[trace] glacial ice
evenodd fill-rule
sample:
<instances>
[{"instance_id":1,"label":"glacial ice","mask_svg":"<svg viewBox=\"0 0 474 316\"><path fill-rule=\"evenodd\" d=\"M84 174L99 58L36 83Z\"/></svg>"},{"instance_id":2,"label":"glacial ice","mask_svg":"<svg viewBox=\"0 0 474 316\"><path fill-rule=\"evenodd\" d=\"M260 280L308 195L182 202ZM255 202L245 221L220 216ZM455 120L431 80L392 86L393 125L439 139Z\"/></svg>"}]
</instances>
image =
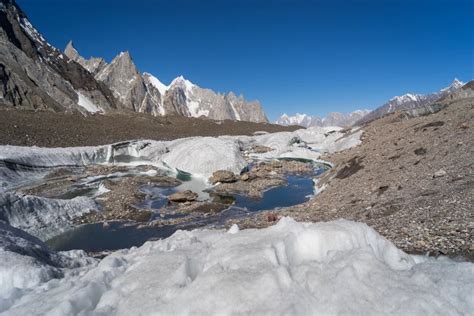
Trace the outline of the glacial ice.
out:
<instances>
[{"instance_id":1,"label":"glacial ice","mask_svg":"<svg viewBox=\"0 0 474 316\"><path fill-rule=\"evenodd\" d=\"M148 242L141 247L118 251L106 257L98 264L81 265L77 268L63 268L64 278L41 277L44 272L36 266L25 261L23 270L8 269L9 279L16 278L19 285L27 278L36 281L27 287L3 287L0 297L6 315L68 315L87 314L106 315L167 314L262 314L276 315L289 314L387 314L406 315L425 314L454 315L471 313L474 307L474 264L454 261L446 258L432 258L407 255L366 225L343 220L324 223L299 223L289 218L283 218L274 226L260 230L231 228L229 232L214 230L179 231L167 239ZM0 268L0 277L8 271Z\"/></svg>"},{"instance_id":2,"label":"glacial ice","mask_svg":"<svg viewBox=\"0 0 474 316\"><path fill-rule=\"evenodd\" d=\"M12 193L7 192L5 193L0 193L0 219L12 226L23 230L43 240L51 238L71 228L72 227L71 220L76 217L89 212L93 210L98 211L98 207L94 201L90 198L81 196L71 199L66 200L58 199L51 199L42 197Z\"/></svg>"},{"instance_id":3,"label":"glacial ice","mask_svg":"<svg viewBox=\"0 0 474 316\"><path fill-rule=\"evenodd\" d=\"M201 175L205 177L210 177L215 170L228 170L238 174L246 164L239 147L235 140L224 139L212 137L198 137L196 138L187 138L180 141L173 141L169 147L170 151L162 156L162 160L169 166L194 174Z\"/></svg>"},{"instance_id":4,"label":"glacial ice","mask_svg":"<svg viewBox=\"0 0 474 316\"><path fill-rule=\"evenodd\" d=\"M261 154L252 154L256 157L262 158L295 157L313 159L318 159L321 152L333 152L349 148L359 144L362 131L358 131L346 137L336 128L327 127L323 128L312 127L305 130L298 130L294 132L284 132L252 136L193 137L167 141L138 140L93 147L49 148L10 146L0 146L0 162L6 166L0 166L0 183L4 187L11 186L25 178L25 171L37 171L42 177L47 168L67 166L74 167L92 164L126 164L130 165L147 164L178 169L205 177L209 177L215 171L221 169L229 170L238 173L245 164L241 149L251 144L272 147L272 151ZM314 150L307 147L302 144L290 144L295 137L299 139Z\"/></svg>"}]
</instances>

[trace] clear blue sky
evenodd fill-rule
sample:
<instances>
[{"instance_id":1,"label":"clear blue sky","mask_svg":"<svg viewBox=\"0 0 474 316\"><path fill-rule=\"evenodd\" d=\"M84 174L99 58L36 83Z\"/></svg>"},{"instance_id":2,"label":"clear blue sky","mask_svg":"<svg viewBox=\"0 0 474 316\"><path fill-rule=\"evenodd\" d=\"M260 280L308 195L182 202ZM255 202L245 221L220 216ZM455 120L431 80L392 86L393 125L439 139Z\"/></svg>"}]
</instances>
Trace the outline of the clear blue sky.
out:
<instances>
[{"instance_id":1,"label":"clear blue sky","mask_svg":"<svg viewBox=\"0 0 474 316\"><path fill-rule=\"evenodd\" d=\"M138 68L153 74L166 83L181 74L198 85L222 92L232 91L244 94L247 98L260 100L272 120L282 113L304 112L309 114L324 115L331 111L350 111L360 108L374 108L393 96L409 92L424 93L434 91L449 84L455 77L467 81L473 78L474 13L472 0L439 0L309 1L181 1L61 0L17 0L32 22L53 45L63 49L70 38L83 56L104 56L108 62L121 51L129 50Z\"/></svg>"}]
</instances>

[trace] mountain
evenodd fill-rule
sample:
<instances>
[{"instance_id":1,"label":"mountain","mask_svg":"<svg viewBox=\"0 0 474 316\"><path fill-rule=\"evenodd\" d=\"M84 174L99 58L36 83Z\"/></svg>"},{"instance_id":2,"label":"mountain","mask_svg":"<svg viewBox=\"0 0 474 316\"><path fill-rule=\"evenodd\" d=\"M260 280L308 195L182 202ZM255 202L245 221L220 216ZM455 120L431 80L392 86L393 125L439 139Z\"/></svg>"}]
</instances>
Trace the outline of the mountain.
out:
<instances>
[{"instance_id":1,"label":"mountain","mask_svg":"<svg viewBox=\"0 0 474 316\"><path fill-rule=\"evenodd\" d=\"M34 28L26 16L13 0L0 0L0 80L0 104L27 109L46 109L56 111L73 111L88 112L87 107L91 110L99 110L105 112L121 108L121 104L114 98L111 91L106 85L95 80L94 76L78 63L72 61L46 41L42 35Z\"/></svg>"},{"instance_id":2,"label":"mountain","mask_svg":"<svg viewBox=\"0 0 474 316\"><path fill-rule=\"evenodd\" d=\"M275 123L281 125L299 125L305 127L314 127L312 126L321 127L334 126L347 127L353 125L356 121L360 119L366 115L371 111L367 110L357 110L347 114L337 112L333 112L329 113L326 117L322 118L318 116L312 116L305 114L300 114L298 113L293 116L288 116L287 114L283 114Z\"/></svg>"},{"instance_id":3,"label":"mountain","mask_svg":"<svg viewBox=\"0 0 474 316\"><path fill-rule=\"evenodd\" d=\"M87 59L83 58L74 47L70 41L65 50L65 55L82 65L94 75L96 80L105 84L110 88L116 98L131 111L147 113L157 116L170 115L178 115L190 117L203 117L216 120L223 120L227 119L241 121L264 122L268 121L259 102L255 101L246 101L243 96L236 97L232 92L225 94L217 93L210 89L202 88L181 76L176 77L168 86L161 82L158 78L147 72L141 74L136 67L129 52L123 52L113 59L109 65L103 59L94 57Z\"/></svg>"},{"instance_id":4,"label":"mountain","mask_svg":"<svg viewBox=\"0 0 474 316\"><path fill-rule=\"evenodd\" d=\"M439 91L424 95L422 94L416 94L408 93L401 96L396 96L394 97L384 104L368 114L364 117L355 123L358 125L365 123L381 117L390 113L397 111L412 110L417 109L429 111L431 106L438 100L443 98L460 89L464 84L464 83L455 78L451 84L448 87L444 88Z\"/></svg>"},{"instance_id":5,"label":"mountain","mask_svg":"<svg viewBox=\"0 0 474 316\"><path fill-rule=\"evenodd\" d=\"M151 105L143 102L151 99L146 99L147 89L143 79L132 60L131 55L127 52L122 52L112 60L112 62L101 69L95 76L97 80L106 84L113 92L115 97L122 103L127 106L129 110L137 112L145 112L145 109L149 109Z\"/></svg>"},{"instance_id":6,"label":"mountain","mask_svg":"<svg viewBox=\"0 0 474 316\"><path fill-rule=\"evenodd\" d=\"M381 106L372 111L366 110L358 110L348 114L344 114L336 112L330 113L327 117L323 118L298 113L294 116L290 116L284 114L274 123L282 125L298 125L306 127L315 126L338 126L345 127L355 125L360 125L396 111L411 111L414 116L418 113L436 112L435 102L447 97L460 90L464 83L455 78L449 86L438 91L426 95L409 93L401 96L396 96Z\"/></svg>"},{"instance_id":7,"label":"mountain","mask_svg":"<svg viewBox=\"0 0 474 316\"><path fill-rule=\"evenodd\" d=\"M26 109L50 110L63 112L76 111L83 113L99 112L105 114L112 112L141 112L156 116L169 115L179 115L191 117L204 117L217 120L225 119L258 122L268 122L259 101L246 101L242 96L236 97L233 93L223 94L199 87L180 76L174 80L167 87L151 74L139 72L128 52L122 52L109 63L99 57L83 58L70 40L63 53L47 42L44 38L32 25L25 14L13 0L0 0L0 96L0 105Z\"/></svg>"}]
</instances>

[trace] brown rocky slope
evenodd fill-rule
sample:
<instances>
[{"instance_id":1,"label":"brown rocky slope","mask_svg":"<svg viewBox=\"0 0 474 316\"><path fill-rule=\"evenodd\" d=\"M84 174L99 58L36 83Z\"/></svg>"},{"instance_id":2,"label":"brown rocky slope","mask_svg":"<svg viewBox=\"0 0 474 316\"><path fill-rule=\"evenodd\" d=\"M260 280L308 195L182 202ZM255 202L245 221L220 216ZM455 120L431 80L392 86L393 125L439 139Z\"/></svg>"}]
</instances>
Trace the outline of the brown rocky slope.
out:
<instances>
[{"instance_id":1,"label":"brown rocky slope","mask_svg":"<svg viewBox=\"0 0 474 316\"><path fill-rule=\"evenodd\" d=\"M320 180L319 184L327 187L320 193L307 203L278 212L260 214L254 218L241 223L245 226L266 226L279 217L287 215L299 220L310 221L326 221L341 218L365 222L407 252L418 253L442 254L474 258L474 129L474 100L472 90L462 95L450 97L440 101L445 108L434 114L413 118L407 113L395 113L369 123L364 127L363 141L360 146L322 158L333 163L335 167Z\"/></svg>"},{"instance_id":2,"label":"brown rocky slope","mask_svg":"<svg viewBox=\"0 0 474 316\"><path fill-rule=\"evenodd\" d=\"M156 117L141 113L129 113L102 115L98 114L85 116L78 113L57 113L50 111L31 111L14 109L0 105L0 145L8 145L53 147L96 146L134 139L171 140L184 137L199 136L244 135L250 135L258 131L274 132L283 131L291 131L302 128L295 126L282 126L274 124L226 120L222 121L216 121L207 119L172 116Z\"/></svg>"}]
</instances>

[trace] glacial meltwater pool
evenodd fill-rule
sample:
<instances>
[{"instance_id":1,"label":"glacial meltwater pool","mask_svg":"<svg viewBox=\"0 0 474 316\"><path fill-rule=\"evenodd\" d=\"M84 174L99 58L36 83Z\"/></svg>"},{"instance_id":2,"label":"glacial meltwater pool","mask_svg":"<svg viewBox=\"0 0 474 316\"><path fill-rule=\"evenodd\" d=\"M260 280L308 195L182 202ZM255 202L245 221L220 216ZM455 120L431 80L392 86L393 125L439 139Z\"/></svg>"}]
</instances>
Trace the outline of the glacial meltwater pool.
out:
<instances>
[{"instance_id":1,"label":"glacial meltwater pool","mask_svg":"<svg viewBox=\"0 0 474 316\"><path fill-rule=\"evenodd\" d=\"M135 246L140 246L148 240L167 237L173 234L177 229L192 229L200 227L217 228L223 228L227 220L246 217L263 210L271 210L300 204L309 200L315 193L313 179L325 171L328 166L315 164L314 173L299 175L285 175L288 184L271 188L264 192L262 198L259 199L237 194L209 194L203 189L200 193L199 200L224 201L229 205L226 209L216 214L204 214L200 216L191 216L183 212L179 213L179 205L177 213L171 214L161 214L160 209L168 203L167 195L198 185L200 180L195 181L190 178L181 185L169 188L146 186L141 189L148 197L136 207L152 210L154 214L151 219L161 218L166 219L179 218L185 220L173 225L157 226L144 223L112 221L107 223L84 224L51 239L46 242L51 248L57 251L62 251L74 249L82 249L89 252L96 252L128 248Z\"/></svg>"}]
</instances>

